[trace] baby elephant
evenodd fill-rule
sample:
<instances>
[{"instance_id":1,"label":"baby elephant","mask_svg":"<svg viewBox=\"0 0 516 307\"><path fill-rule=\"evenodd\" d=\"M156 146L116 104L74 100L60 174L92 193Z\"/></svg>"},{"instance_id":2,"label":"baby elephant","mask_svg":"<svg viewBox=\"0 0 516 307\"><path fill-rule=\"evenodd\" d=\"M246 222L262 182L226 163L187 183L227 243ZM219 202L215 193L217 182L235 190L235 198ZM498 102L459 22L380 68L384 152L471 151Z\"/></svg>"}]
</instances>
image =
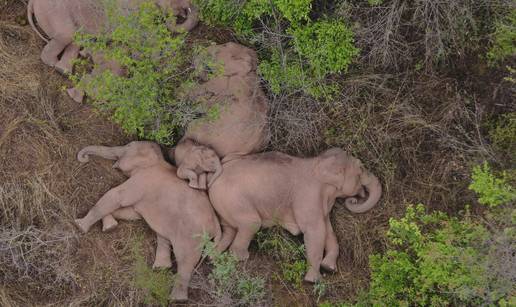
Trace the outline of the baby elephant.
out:
<instances>
[{"instance_id":1,"label":"baby elephant","mask_svg":"<svg viewBox=\"0 0 516 307\"><path fill-rule=\"evenodd\" d=\"M320 278L320 266L328 270L335 271L339 247L329 218L329 214L337 198L346 198L345 205L351 211L357 213L365 212L375 206L380 199L382 189L379 180L364 169L359 160L348 155L340 148L332 148L313 158L299 158L276 152L270 152L245 156L225 162L221 176L213 183L209 193L210 199L221 220L223 234L218 249L223 250L231 244L230 250L240 259L245 259L249 256L248 249L249 244L256 232L262 227L270 227L278 223L294 235L303 233L308 261L310 266L305 277L305 281L314 282Z\"/></svg>"},{"instance_id":2,"label":"baby elephant","mask_svg":"<svg viewBox=\"0 0 516 307\"><path fill-rule=\"evenodd\" d=\"M171 244L175 255L178 269L178 277L171 295L171 299L179 301L188 300L188 285L193 271L201 256L201 236L206 233L218 243L221 233L220 226L216 215L205 192L189 188L185 181L177 178L175 168L164 160L160 147L156 144L151 142L132 142L124 146L113 147L95 146L89 146L80 151L79 160L84 162L88 161L88 155L97 155L108 159L117 160L114 167L118 168L130 177L127 181L107 192L95 205L84 218L75 220L76 225L83 231L87 232L93 224L110 214L122 218L135 219L141 216L158 235L158 246L156 254L156 262L169 266L170 250Z\"/></svg>"},{"instance_id":3,"label":"baby elephant","mask_svg":"<svg viewBox=\"0 0 516 307\"><path fill-rule=\"evenodd\" d=\"M188 139L181 141L170 153L178 166L177 176L180 178L189 180L189 186L193 188L207 190L220 175L222 172L222 166L220 160L215 151L206 146L197 144L195 141Z\"/></svg>"}]
</instances>

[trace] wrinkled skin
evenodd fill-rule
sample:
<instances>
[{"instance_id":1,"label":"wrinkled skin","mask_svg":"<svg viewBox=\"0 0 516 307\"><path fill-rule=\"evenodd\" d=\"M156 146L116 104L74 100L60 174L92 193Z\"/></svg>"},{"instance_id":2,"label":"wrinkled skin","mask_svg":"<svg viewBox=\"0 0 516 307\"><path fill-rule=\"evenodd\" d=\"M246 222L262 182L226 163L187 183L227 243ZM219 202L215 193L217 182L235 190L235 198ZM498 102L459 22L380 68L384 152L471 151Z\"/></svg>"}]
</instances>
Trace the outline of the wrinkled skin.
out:
<instances>
[{"instance_id":1,"label":"wrinkled skin","mask_svg":"<svg viewBox=\"0 0 516 307\"><path fill-rule=\"evenodd\" d=\"M182 148L181 151L188 152L188 147L192 147L196 144L201 144L215 151L219 158L227 160L236 157L260 151L267 144L268 136L267 116L268 102L260 86L259 79L256 73L257 65L257 56L254 50L234 43L226 43L226 44L210 46L207 51L209 58L218 66L223 67L223 73L216 76L201 84L189 95L192 100L205 103L207 107L219 106L219 117L213 120L200 119L191 123L188 127L184 136L177 146ZM202 65L203 61L196 59L196 66ZM181 168L181 161L176 160L176 165ZM174 155L173 148L170 153L172 159Z\"/></svg>"},{"instance_id":2,"label":"wrinkled skin","mask_svg":"<svg viewBox=\"0 0 516 307\"><path fill-rule=\"evenodd\" d=\"M303 232L309 266L305 281L314 282L320 278L320 267L332 271L337 269L336 262L339 251L337 240L330 222L329 214L337 198L346 198L345 205L351 211L357 213L365 212L377 204L381 196L382 189L378 179L363 169L359 160L349 156L341 149L333 148L314 158L299 158L276 152L270 152L245 156L223 163L223 172L210 188L209 197L221 220L223 234L218 249L223 250L231 244L230 249L239 259L248 259L248 246L256 232L262 227L269 227L279 224L295 236Z\"/></svg>"},{"instance_id":3,"label":"wrinkled skin","mask_svg":"<svg viewBox=\"0 0 516 307\"><path fill-rule=\"evenodd\" d=\"M157 144L150 142L132 142L125 146L112 147L96 146L89 146L81 150L78 155L79 162L87 162L90 155L96 155L118 161L113 165L129 177L127 181L107 192L95 205L84 218L74 220L76 224L85 234L98 220L104 219L104 222L115 221L113 217L131 220L142 217L157 234L157 247L154 267L171 267L170 246L172 246L176 258L178 269L178 277L171 295L171 299L181 301L188 300L188 285L193 271L201 256L201 236L206 233L218 243L221 232L218 220L205 192L189 188L185 181L177 178L175 168L164 160L161 150Z\"/></svg>"},{"instance_id":4,"label":"wrinkled skin","mask_svg":"<svg viewBox=\"0 0 516 307\"><path fill-rule=\"evenodd\" d=\"M174 148L174 158L179 167L177 173L179 178L189 180L189 186L193 188L206 190L222 172L222 166L219 158L213 150L205 146L196 144L191 140L185 140Z\"/></svg>"},{"instance_id":5,"label":"wrinkled skin","mask_svg":"<svg viewBox=\"0 0 516 307\"><path fill-rule=\"evenodd\" d=\"M81 30L91 34L97 33L104 28L106 19L101 0L29 0L27 12L29 22L39 36L47 42L41 54L41 59L45 64L55 68L62 73L70 73L72 69L72 61L78 57L80 51L78 46L73 43L73 37L76 31ZM172 9L175 15L187 18L182 23L177 25L167 25L173 31L189 31L195 27L198 22L198 10L187 0L156 0L156 4L165 9ZM124 12L135 8L143 0L118 0L118 7ZM76 101L82 101L81 93L72 90L69 94ZM36 19L39 26L45 34L40 33L35 25L34 19ZM118 65L113 72L119 74L116 70Z\"/></svg>"}]
</instances>

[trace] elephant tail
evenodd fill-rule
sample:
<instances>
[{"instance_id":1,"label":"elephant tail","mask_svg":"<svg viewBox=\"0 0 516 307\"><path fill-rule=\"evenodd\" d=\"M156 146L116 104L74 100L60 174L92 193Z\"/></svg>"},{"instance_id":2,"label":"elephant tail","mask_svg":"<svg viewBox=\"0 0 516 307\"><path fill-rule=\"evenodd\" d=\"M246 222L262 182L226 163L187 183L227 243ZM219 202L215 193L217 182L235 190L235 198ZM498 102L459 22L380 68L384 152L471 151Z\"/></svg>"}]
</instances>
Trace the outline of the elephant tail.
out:
<instances>
[{"instance_id":1,"label":"elephant tail","mask_svg":"<svg viewBox=\"0 0 516 307\"><path fill-rule=\"evenodd\" d=\"M50 41L39 31L34 22L34 7L33 9L34 4L34 0L30 0L27 6L27 18L29 23L32 28L44 41L48 43Z\"/></svg>"},{"instance_id":2,"label":"elephant tail","mask_svg":"<svg viewBox=\"0 0 516 307\"><path fill-rule=\"evenodd\" d=\"M215 221L216 223L214 231L214 243L216 247L218 246L221 240L222 236L222 232L220 223L218 218L216 214L214 214Z\"/></svg>"}]
</instances>

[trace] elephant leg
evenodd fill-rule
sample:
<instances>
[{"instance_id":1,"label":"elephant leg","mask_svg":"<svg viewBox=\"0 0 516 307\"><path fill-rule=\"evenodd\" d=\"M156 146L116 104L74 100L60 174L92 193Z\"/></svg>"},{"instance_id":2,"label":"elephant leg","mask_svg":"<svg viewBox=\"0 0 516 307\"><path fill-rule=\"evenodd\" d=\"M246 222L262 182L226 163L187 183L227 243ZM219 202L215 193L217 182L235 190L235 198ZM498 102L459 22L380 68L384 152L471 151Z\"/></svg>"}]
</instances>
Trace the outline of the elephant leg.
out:
<instances>
[{"instance_id":1,"label":"elephant leg","mask_svg":"<svg viewBox=\"0 0 516 307\"><path fill-rule=\"evenodd\" d=\"M308 224L304 232L304 242L305 242L307 258L309 266L308 270L304 278L305 281L314 283L319 280L321 276L320 271L320 267L323 257L326 234L326 232L324 220L316 223Z\"/></svg>"},{"instance_id":2,"label":"elephant leg","mask_svg":"<svg viewBox=\"0 0 516 307\"><path fill-rule=\"evenodd\" d=\"M242 261L249 259L249 253L248 248L250 243L254 236L261 226L261 221L257 220L248 224L244 225L243 224L238 226L235 238L232 243L230 247L230 251L235 255L237 259Z\"/></svg>"},{"instance_id":3,"label":"elephant leg","mask_svg":"<svg viewBox=\"0 0 516 307\"><path fill-rule=\"evenodd\" d=\"M339 247L338 243L337 238L333 230L329 217L325 221L326 227L325 250L325 255L321 263L321 267L326 270L333 272L337 272L337 266L336 262L339 254Z\"/></svg>"},{"instance_id":4,"label":"elephant leg","mask_svg":"<svg viewBox=\"0 0 516 307\"><path fill-rule=\"evenodd\" d=\"M125 207L117 209L110 214L105 216L102 220L103 226L103 232L109 231L115 228L118 224L117 219L130 221L142 219L142 217L139 213L135 211L133 207Z\"/></svg>"},{"instance_id":5,"label":"elephant leg","mask_svg":"<svg viewBox=\"0 0 516 307\"><path fill-rule=\"evenodd\" d=\"M72 38L67 38L56 36L55 38L51 39L43 49L41 55L41 60L47 65L54 67L59 60L58 57L60 53L64 50L66 46L72 42Z\"/></svg>"},{"instance_id":6,"label":"elephant leg","mask_svg":"<svg viewBox=\"0 0 516 307\"><path fill-rule=\"evenodd\" d=\"M81 103L83 100L85 95L84 91L81 90L74 87L74 88L67 89L67 92L70 97L75 101L79 103Z\"/></svg>"},{"instance_id":7,"label":"elephant leg","mask_svg":"<svg viewBox=\"0 0 516 307\"><path fill-rule=\"evenodd\" d=\"M163 237L158 234L157 235L157 245L155 259L153 266L153 268L169 268L172 266L171 253L171 248L170 241L164 237Z\"/></svg>"},{"instance_id":8,"label":"elephant leg","mask_svg":"<svg viewBox=\"0 0 516 307\"><path fill-rule=\"evenodd\" d=\"M82 231L86 233L92 225L117 209L123 205L127 207L133 204L140 196L141 191L138 190L137 187L133 187L130 180L129 180L124 183L108 191L92 208L84 218L76 219L75 223Z\"/></svg>"},{"instance_id":9,"label":"elephant leg","mask_svg":"<svg viewBox=\"0 0 516 307\"><path fill-rule=\"evenodd\" d=\"M73 43L71 43L66 47L60 60L55 64L55 68L61 73L64 74L68 74L72 72L73 66L73 60L74 60L78 57L80 49L80 47Z\"/></svg>"},{"instance_id":10,"label":"elephant leg","mask_svg":"<svg viewBox=\"0 0 516 307\"><path fill-rule=\"evenodd\" d=\"M173 247L178 269L177 276L170 298L173 301L188 301L188 287L191 277L196 265L199 261L201 257L201 250L199 247L201 243L199 240L194 240L184 237L186 238L181 238L182 242L173 242L175 243Z\"/></svg>"},{"instance_id":11,"label":"elephant leg","mask_svg":"<svg viewBox=\"0 0 516 307\"><path fill-rule=\"evenodd\" d=\"M236 233L236 229L228 225L223 224L222 227L222 236L220 241L217 245L216 248L218 252L222 252L226 250L234 240Z\"/></svg>"}]
</instances>

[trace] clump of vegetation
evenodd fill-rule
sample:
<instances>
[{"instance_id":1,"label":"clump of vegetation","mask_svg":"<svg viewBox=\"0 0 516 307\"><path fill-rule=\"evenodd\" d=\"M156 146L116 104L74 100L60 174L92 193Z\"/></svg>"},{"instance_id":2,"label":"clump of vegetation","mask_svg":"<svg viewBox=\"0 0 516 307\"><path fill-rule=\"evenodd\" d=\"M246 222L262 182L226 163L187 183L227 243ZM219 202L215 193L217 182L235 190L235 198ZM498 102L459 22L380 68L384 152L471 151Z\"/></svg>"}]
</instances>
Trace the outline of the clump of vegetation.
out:
<instances>
[{"instance_id":1,"label":"clump of vegetation","mask_svg":"<svg viewBox=\"0 0 516 307\"><path fill-rule=\"evenodd\" d=\"M509 161L515 161L516 157L514 156L514 152L516 152L516 112L512 112L504 115L497 121L489 131L489 135L493 145L497 151L506 156L507 156Z\"/></svg>"},{"instance_id":2,"label":"clump of vegetation","mask_svg":"<svg viewBox=\"0 0 516 307\"><path fill-rule=\"evenodd\" d=\"M186 52L185 33L172 34L166 24L175 24L175 17L169 12L164 12L152 2L143 2L138 9L127 14L122 14L117 7L115 1L107 1L105 10L108 18L109 30L98 34L77 33L75 42L89 52L100 54L108 61L114 61L123 67L126 72L123 76L114 75L112 71L99 68L100 72L85 76L84 72L77 74L72 78L77 88L82 90L94 100L94 105L101 111L111 114L113 118L126 132L165 144L171 144L177 136L177 132L189 122L203 113L201 105L182 99L187 89L192 86L194 71L188 68L191 54Z\"/></svg>"},{"instance_id":3,"label":"clump of vegetation","mask_svg":"<svg viewBox=\"0 0 516 307\"><path fill-rule=\"evenodd\" d=\"M208 236L203 236L203 255L210 258L213 265L212 271L208 277L214 289L213 295L217 301L225 301L226 303L230 300L232 306L253 306L258 305L263 302L265 294L265 282L263 278L250 276L247 272L243 271L239 267L238 260L229 252L220 253L216 249L215 243L210 240Z\"/></svg>"},{"instance_id":4,"label":"clump of vegetation","mask_svg":"<svg viewBox=\"0 0 516 307\"><path fill-rule=\"evenodd\" d=\"M131 257L133 262L134 286L144 292L144 296L143 299L145 304L153 305L168 306L168 300L174 281L174 276L168 269L154 270L146 263L142 250L142 243L143 237L141 236L135 239L131 249Z\"/></svg>"},{"instance_id":5,"label":"clump of vegetation","mask_svg":"<svg viewBox=\"0 0 516 307\"><path fill-rule=\"evenodd\" d=\"M500 20L496 22L495 29L492 40L492 45L490 49L487 54L488 60L492 65L508 58L516 55L516 9L512 9L509 14Z\"/></svg>"},{"instance_id":6,"label":"clump of vegetation","mask_svg":"<svg viewBox=\"0 0 516 307\"><path fill-rule=\"evenodd\" d=\"M472 178L472 182L468 188L476 192L479 197L478 199L479 203L493 207L508 203L512 201L516 200L516 190L511 187L507 182L507 173L504 172L502 178L495 176L492 172L486 161L482 166L475 166L473 169Z\"/></svg>"},{"instance_id":7,"label":"clump of vegetation","mask_svg":"<svg viewBox=\"0 0 516 307\"><path fill-rule=\"evenodd\" d=\"M256 237L259 250L264 251L273 256L274 259L280 264L281 272L281 276L278 276L279 279L284 280L290 283L298 290L303 290L303 278L308 268L308 264L305 258L305 249L303 244L301 244L290 238L279 228L274 228L269 230L263 230L259 232Z\"/></svg>"},{"instance_id":8,"label":"clump of vegetation","mask_svg":"<svg viewBox=\"0 0 516 307\"><path fill-rule=\"evenodd\" d=\"M515 191L503 179L494 177L487 164L474 168L470 188L478 193L480 203L490 206L494 209L486 215L487 223L471 215L467 209L460 217L451 217L442 212L436 211L427 214L424 205L408 206L404 217L399 219L391 218L387 234L388 248L385 253L370 256L371 282L369 291L362 296L358 305L368 304L405 305L488 305L497 304L504 306L516 303L516 299L513 295L515 274L514 265L516 248L514 244L516 237L516 210L510 207L501 205L510 203L516 199Z\"/></svg>"},{"instance_id":9,"label":"clump of vegetation","mask_svg":"<svg viewBox=\"0 0 516 307\"><path fill-rule=\"evenodd\" d=\"M266 1L254 0L241 3L230 0L218 0L214 1L198 0L197 4L201 7L201 19L211 25L222 25L231 27L243 39L256 46L262 51L259 72L268 83L273 93L278 94L282 92L290 93L295 92L302 92L315 97L330 97L331 93L335 92L335 84L324 79L330 74L340 72L346 72L349 66L359 53L359 49L354 46L354 34L346 24L340 20L323 19L314 21L310 18L312 7L312 0L287 1L283 0Z\"/></svg>"}]
</instances>

